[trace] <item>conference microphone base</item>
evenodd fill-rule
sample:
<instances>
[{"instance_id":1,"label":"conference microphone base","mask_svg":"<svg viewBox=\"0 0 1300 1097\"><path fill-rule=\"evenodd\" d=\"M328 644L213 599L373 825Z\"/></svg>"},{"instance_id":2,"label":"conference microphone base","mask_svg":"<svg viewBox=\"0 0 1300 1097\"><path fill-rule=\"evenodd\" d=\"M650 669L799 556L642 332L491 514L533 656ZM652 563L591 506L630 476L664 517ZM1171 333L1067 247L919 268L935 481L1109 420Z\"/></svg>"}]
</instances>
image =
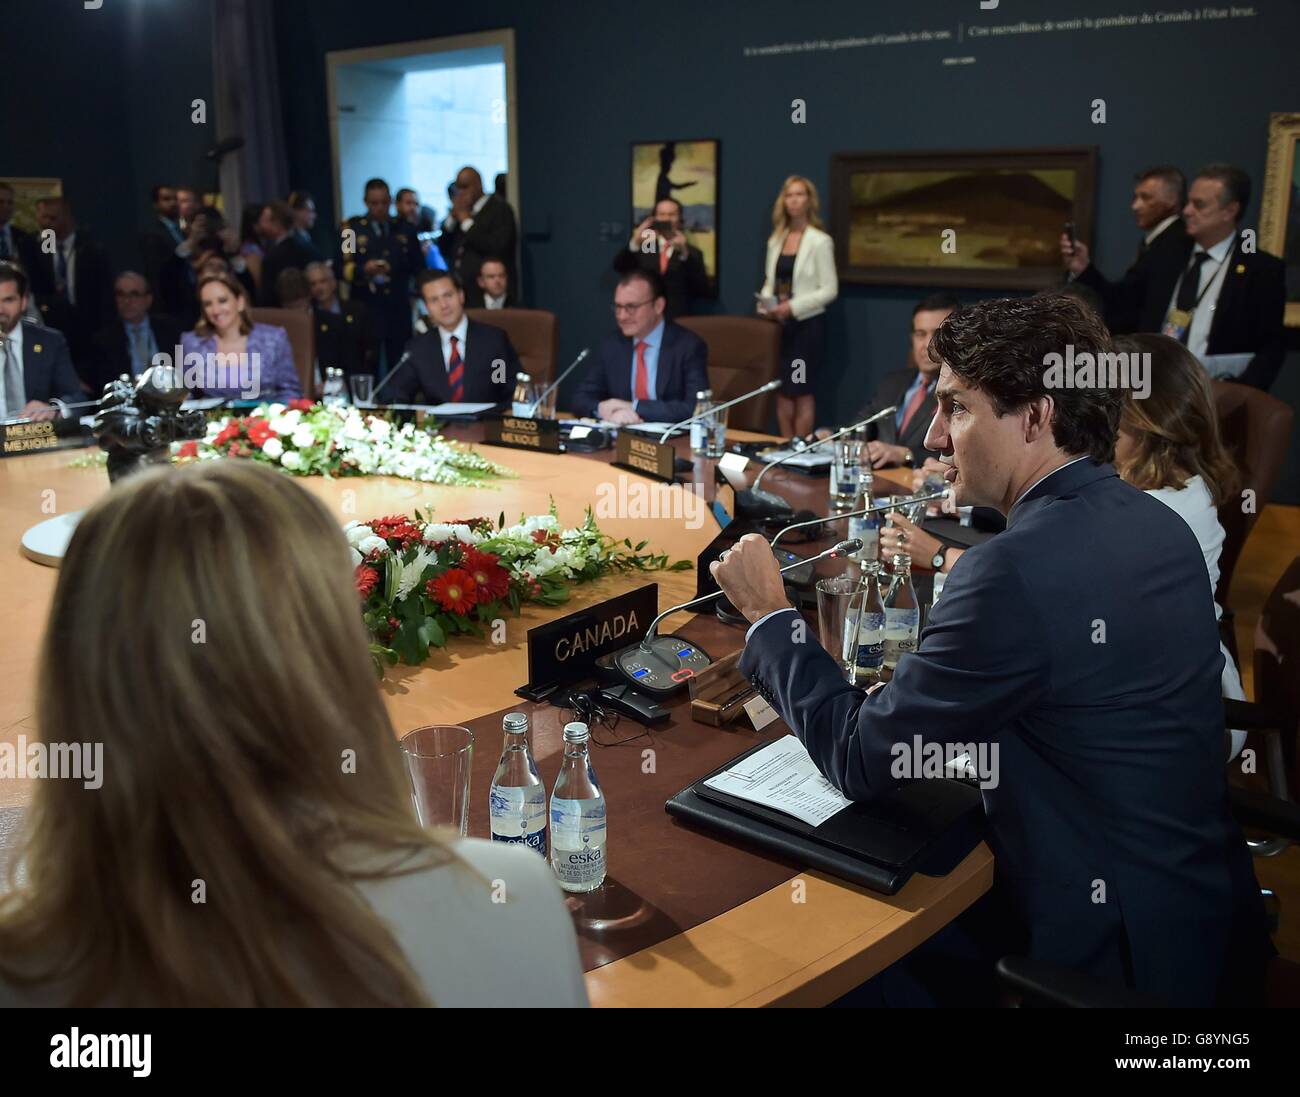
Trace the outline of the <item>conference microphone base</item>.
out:
<instances>
[{"instance_id":1,"label":"conference microphone base","mask_svg":"<svg viewBox=\"0 0 1300 1097\"><path fill-rule=\"evenodd\" d=\"M656 635L647 640L629 646L615 653L612 658L613 664L622 679L634 685L636 689L653 697L666 697L683 688L689 680L712 663L711 657L694 643L672 636Z\"/></svg>"},{"instance_id":2,"label":"conference microphone base","mask_svg":"<svg viewBox=\"0 0 1300 1097\"><path fill-rule=\"evenodd\" d=\"M743 517L785 523L791 521L794 516L794 510L787 500L782 497L763 490L744 489L736 493L735 500L737 514Z\"/></svg>"}]
</instances>

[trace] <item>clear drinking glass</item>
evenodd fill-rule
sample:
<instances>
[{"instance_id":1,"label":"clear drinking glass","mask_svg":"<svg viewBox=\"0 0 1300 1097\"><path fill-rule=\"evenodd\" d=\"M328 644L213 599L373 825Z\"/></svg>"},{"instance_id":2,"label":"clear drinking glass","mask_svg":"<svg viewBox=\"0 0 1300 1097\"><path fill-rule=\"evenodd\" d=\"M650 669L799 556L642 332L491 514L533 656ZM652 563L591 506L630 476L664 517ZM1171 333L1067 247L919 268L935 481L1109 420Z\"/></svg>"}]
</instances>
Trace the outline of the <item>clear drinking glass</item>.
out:
<instances>
[{"instance_id":1,"label":"clear drinking glass","mask_svg":"<svg viewBox=\"0 0 1300 1097\"><path fill-rule=\"evenodd\" d=\"M835 442L832 468L829 483L829 501L834 510L849 510L854 508L861 488L864 442L851 435Z\"/></svg>"},{"instance_id":2,"label":"clear drinking glass","mask_svg":"<svg viewBox=\"0 0 1300 1097\"><path fill-rule=\"evenodd\" d=\"M556 415L556 399L559 391L555 388L543 398L543 395L550 386L550 382L539 382L533 384L530 400L537 406L533 417L539 419L554 419Z\"/></svg>"},{"instance_id":3,"label":"clear drinking glass","mask_svg":"<svg viewBox=\"0 0 1300 1097\"><path fill-rule=\"evenodd\" d=\"M861 581L855 572L838 577L819 579L815 584L818 608L819 638L824 648L838 664L843 675L849 680L856 649L856 626L846 630L847 622L856 621L856 611L851 612L851 605L861 604Z\"/></svg>"},{"instance_id":4,"label":"clear drinking glass","mask_svg":"<svg viewBox=\"0 0 1300 1097\"><path fill-rule=\"evenodd\" d=\"M402 737L399 744L411 778L414 804L421 824L426 827L451 827L463 836L467 834L473 735L466 727L446 725L434 725L413 730Z\"/></svg>"},{"instance_id":5,"label":"clear drinking glass","mask_svg":"<svg viewBox=\"0 0 1300 1097\"><path fill-rule=\"evenodd\" d=\"M721 458L725 453L727 426L727 419L730 409L725 409L718 411L714 411L706 422L707 426L706 437L706 456L713 458Z\"/></svg>"},{"instance_id":6,"label":"clear drinking glass","mask_svg":"<svg viewBox=\"0 0 1300 1097\"><path fill-rule=\"evenodd\" d=\"M350 376L349 381L354 406L363 407L371 406L375 379L372 374L355 374Z\"/></svg>"}]
</instances>

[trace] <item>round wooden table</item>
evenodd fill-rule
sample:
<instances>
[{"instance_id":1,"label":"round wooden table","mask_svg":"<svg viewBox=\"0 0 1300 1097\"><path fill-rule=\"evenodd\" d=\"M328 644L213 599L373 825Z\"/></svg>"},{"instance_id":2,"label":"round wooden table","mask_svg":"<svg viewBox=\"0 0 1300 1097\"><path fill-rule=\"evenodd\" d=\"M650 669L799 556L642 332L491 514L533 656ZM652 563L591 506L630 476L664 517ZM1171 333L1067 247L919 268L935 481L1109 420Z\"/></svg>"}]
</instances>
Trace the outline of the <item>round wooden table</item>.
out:
<instances>
[{"instance_id":1,"label":"round wooden table","mask_svg":"<svg viewBox=\"0 0 1300 1097\"><path fill-rule=\"evenodd\" d=\"M611 878L601 897L571 901L593 1005L704 1005L825 1004L897 960L975 901L992 883L992 856L983 844L941 879L917 875L895 896L881 895L720 842L673 822L662 810L664 800L758 740L754 733L710 728L692 721L688 704L679 701L670 724L641 743L594 753L611 810ZM484 451L518 476L473 489L446 488L389 478L300 479L345 521L422 510L446 521L504 512L508 521L546 511L553 498L563 525L576 525L589 504L606 533L694 562L719 530L703 501L714 497L712 462L697 459L687 485L664 486L610 465L610 452L584 457L495 448ZM658 584L661 610L693 597L697 579L692 571L618 575L573 588L572 601L558 608L532 607L508 621L505 644L459 636L419 668L389 668L381 687L398 732L429 723L468 723L482 744L475 753L470 834L486 836L486 789L500 746L500 712L518 708L533 714L535 756L548 787L559 770L561 712L518 699L512 691L527 681L526 630L540 623L652 581ZM18 542L29 527L52 516L86 508L110 489L104 469L71 467L78 451L61 451L0 460L0 537L9 557L0 580L8 621L0 644L0 742L39 736L34 707L37 656L58 571L22 557ZM666 620L663 632L684 631L718 658L743 645L743 630L686 614ZM763 483L795 504L825 514L825 482L775 470ZM32 792L24 781L0 779L0 847L16 830L16 818ZM448 435L475 441L480 427L448 428ZM645 773L646 750L657 764ZM785 732L779 722L764 738Z\"/></svg>"}]
</instances>

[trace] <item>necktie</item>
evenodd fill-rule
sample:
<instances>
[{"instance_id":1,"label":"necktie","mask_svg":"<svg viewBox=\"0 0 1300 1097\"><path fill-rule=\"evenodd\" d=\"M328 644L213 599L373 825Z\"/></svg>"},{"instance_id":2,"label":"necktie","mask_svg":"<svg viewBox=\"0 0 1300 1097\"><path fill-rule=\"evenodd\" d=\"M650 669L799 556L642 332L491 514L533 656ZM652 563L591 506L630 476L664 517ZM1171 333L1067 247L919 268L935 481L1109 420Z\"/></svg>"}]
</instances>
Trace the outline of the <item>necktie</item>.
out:
<instances>
[{"instance_id":1,"label":"necktie","mask_svg":"<svg viewBox=\"0 0 1300 1097\"><path fill-rule=\"evenodd\" d=\"M0 334L0 359L2 359L5 393L6 413L12 415L20 413L25 404L23 383L17 357L12 351L10 339Z\"/></svg>"},{"instance_id":2,"label":"necktie","mask_svg":"<svg viewBox=\"0 0 1300 1097\"><path fill-rule=\"evenodd\" d=\"M928 385L922 382L916 389L904 411L903 419L898 432L900 436L905 432L910 421L925 401L928 391Z\"/></svg>"},{"instance_id":3,"label":"necktie","mask_svg":"<svg viewBox=\"0 0 1300 1097\"><path fill-rule=\"evenodd\" d=\"M142 323L132 329L132 341L133 375L137 376L144 372L147 364L147 344L144 324Z\"/></svg>"},{"instance_id":4,"label":"necktie","mask_svg":"<svg viewBox=\"0 0 1300 1097\"><path fill-rule=\"evenodd\" d=\"M55 275L56 289L59 294L65 294L67 287L67 257L61 245L56 249Z\"/></svg>"},{"instance_id":5,"label":"necktie","mask_svg":"<svg viewBox=\"0 0 1300 1097\"><path fill-rule=\"evenodd\" d=\"M669 249L661 239L659 250L659 269L661 276L666 273L669 261Z\"/></svg>"},{"instance_id":6,"label":"necktie","mask_svg":"<svg viewBox=\"0 0 1300 1097\"><path fill-rule=\"evenodd\" d=\"M462 402L464 395L464 387L463 382L464 370L463 363L458 348L458 338L453 335L450 339L450 355L448 365L448 377L451 390L451 396L452 402Z\"/></svg>"},{"instance_id":7,"label":"necktie","mask_svg":"<svg viewBox=\"0 0 1300 1097\"><path fill-rule=\"evenodd\" d=\"M652 397L649 388L648 367L645 357L645 350L648 344L644 341L640 341L636 345L637 360L636 365L636 384L634 398L638 400L647 400Z\"/></svg>"},{"instance_id":8,"label":"necktie","mask_svg":"<svg viewBox=\"0 0 1300 1097\"><path fill-rule=\"evenodd\" d=\"M1185 271L1180 285L1175 305L1179 309L1190 311L1195 306L1198 296L1201 268L1204 263L1209 257L1207 252L1202 251L1193 256L1190 267Z\"/></svg>"}]
</instances>

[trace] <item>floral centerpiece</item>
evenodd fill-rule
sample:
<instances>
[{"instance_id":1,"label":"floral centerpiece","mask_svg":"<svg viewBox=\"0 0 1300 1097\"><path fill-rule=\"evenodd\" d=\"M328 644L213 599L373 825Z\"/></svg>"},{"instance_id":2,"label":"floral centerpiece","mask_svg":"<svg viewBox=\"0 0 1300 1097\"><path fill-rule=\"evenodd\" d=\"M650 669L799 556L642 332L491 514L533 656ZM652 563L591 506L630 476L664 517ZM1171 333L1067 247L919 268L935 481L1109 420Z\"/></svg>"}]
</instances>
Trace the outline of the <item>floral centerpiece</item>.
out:
<instances>
[{"instance_id":1,"label":"floral centerpiece","mask_svg":"<svg viewBox=\"0 0 1300 1097\"><path fill-rule=\"evenodd\" d=\"M206 437L173 445L173 457L178 460L241 457L263 461L297 475L386 475L450 486L472 486L511 474L510 470L459 444L411 423L398 426L383 416L366 414L352 406L335 406L294 399L288 404L265 404L249 415L216 417L208 424Z\"/></svg>"},{"instance_id":2,"label":"floral centerpiece","mask_svg":"<svg viewBox=\"0 0 1300 1097\"><path fill-rule=\"evenodd\" d=\"M427 660L430 648L444 646L450 636L463 632L482 637L508 612L516 616L524 602L558 605L569 599L571 586L617 572L689 569L690 561L669 562L665 554L643 553L646 543L618 542L597 527L590 507L578 528L562 529L553 504L548 514L524 518L508 528L502 514L495 523L484 517L438 524L420 516L399 515L348 524L344 530L352 549L356 584L377 667L400 662L415 665Z\"/></svg>"}]
</instances>

